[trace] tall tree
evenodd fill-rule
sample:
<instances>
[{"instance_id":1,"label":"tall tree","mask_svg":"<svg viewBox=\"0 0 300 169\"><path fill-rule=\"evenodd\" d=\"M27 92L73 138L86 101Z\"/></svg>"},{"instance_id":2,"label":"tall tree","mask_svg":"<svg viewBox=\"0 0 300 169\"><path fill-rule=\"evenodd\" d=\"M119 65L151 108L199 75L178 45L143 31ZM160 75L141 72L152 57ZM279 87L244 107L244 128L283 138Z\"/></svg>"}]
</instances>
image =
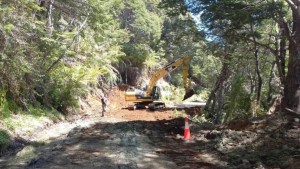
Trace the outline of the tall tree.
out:
<instances>
[{"instance_id":1,"label":"tall tree","mask_svg":"<svg viewBox=\"0 0 300 169\"><path fill-rule=\"evenodd\" d=\"M148 76L148 69L151 70L155 68L160 65L159 63L161 59L162 54L158 46L160 39L162 29L163 17L163 13L157 7L158 1L156 0L147 1L141 0L130 0L122 2L124 7L118 17L120 20L122 29L128 29L130 36L129 42L123 44L123 50L126 56L122 57L123 63L118 65L118 69L122 75L125 82L131 85L138 85L141 80L139 77Z\"/></svg>"},{"instance_id":2,"label":"tall tree","mask_svg":"<svg viewBox=\"0 0 300 169\"><path fill-rule=\"evenodd\" d=\"M264 24L263 20L274 20L278 24L281 31L279 31L281 36L278 35L276 44L274 49L273 43L267 44L255 42L256 44L268 49L275 55L278 69L281 77L281 80L284 84L284 95L282 105L283 110L288 110L296 112L300 112L300 91L299 87L300 75L299 49L300 41L300 8L299 10L300 0L282 0L274 1L276 0L260 1L254 0L250 1L222 0L217 1L211 0L205 0L201 1L195 0L188 0L187 3L188 7L192 13L200 14L202 23L203 23L209 32L216 35L218 32L222 32L222 38L231 37L236 37L236 40L241 40L243 39L247 41L254 42L253 35L260 36L257 31L251 31L245 32L251 23L256 27ZM286 77L282 77L285 75L283 64L285 63L285 40L288 41L289 58L287 67L288 71ZM179 0L174 2L173 0L173 5L183 4L183 1Z\"/></svg>"},{"instance_id":3,"label":"tall tree","mask_svg":"<svg viewBox=\"0 0 300 169\"><path fill-rule=\"evenodd\" d=\"M277 18L279 25L284 29L285 35L286 36L289 43L289 51L288 70L287 75L285 80L284 91L283 105L281 106L287 110L296 112L300 115L300 0L285 0L285 1L288 5L292 13L291 23L290 25L283 15L279 15Z\"/></svg>"}]
</instances>

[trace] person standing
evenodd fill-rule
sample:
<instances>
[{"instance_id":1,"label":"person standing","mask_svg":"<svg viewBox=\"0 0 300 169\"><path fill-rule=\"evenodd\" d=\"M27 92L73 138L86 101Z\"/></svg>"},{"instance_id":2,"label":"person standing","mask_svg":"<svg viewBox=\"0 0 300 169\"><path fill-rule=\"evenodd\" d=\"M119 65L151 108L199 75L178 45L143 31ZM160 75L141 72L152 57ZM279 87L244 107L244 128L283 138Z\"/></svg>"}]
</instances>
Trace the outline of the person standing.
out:
<instances>
[{"instance_id":1,"label":"person standing","mask_svg":"<svg viewBox=\"0 0 300 169\"><path fill-rule=\"evenodd\" d=\"M109 103L109 101L107 97L108 96L103 95L101 96L102 108L102 117L104 117L104 113L107 111Z\"/></svg>"}]
</instances>

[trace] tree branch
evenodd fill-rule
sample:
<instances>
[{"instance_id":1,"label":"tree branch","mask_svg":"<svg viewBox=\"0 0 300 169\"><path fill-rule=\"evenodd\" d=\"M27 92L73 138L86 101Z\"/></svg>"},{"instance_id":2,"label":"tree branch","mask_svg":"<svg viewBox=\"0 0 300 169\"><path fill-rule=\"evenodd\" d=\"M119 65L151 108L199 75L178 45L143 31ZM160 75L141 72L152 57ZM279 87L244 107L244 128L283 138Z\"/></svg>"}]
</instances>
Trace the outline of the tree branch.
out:
<instances>
[{"instance_id":1,"label":"tree branch","mask_svg":"<svg viewBox=\"0 0 300 169\"><path fill-rule=\"evenodd\" d=\"M249 41L251 41L249 42L256 43L258 45L267 49L271 51L270 52L276 56L277 54L276 50L272 48L267 44L264 44L257 41L252 40L254 39L248 38L244 40Z\"/></svg>"},{"instance_id":2,"label":"tree branch","mask_svg":"<svg viewBox=\"0 0 300 169\"><path fill-rule=\"evenodd\" d=\"M294 1L296 0L285 0L289 5L292 9L293 10L297 10L297 6Z\"/></svg>"},{"instance_id":3,"label":"tree branch","mask_svg":"<svg viewBox=\"0 0 300 169\"><path fill-rule=\"evenodd\" d=\"M74 36L72 40L72 41L67 48L68 51L72 45L75 41L77 36L82 32L83 28L87 21L88 17L86 17L84 21L80 26L78 30ZM54 66L60 62L60 60L66 56L65 54L64 54L60 56L57 60L53 62L49 68L48 68L46 72L48 72L52 70Z\"/></svg>"},{"instance_id":4,"label":"tree branch","mask_svg":"<svg viewBox=\"0 0 300 169\"><path fill-rule=\"evenodd\" d=\"M300 5L300 0L292 0L295 5L298 6Z\"/></svg>"}]
</instances>

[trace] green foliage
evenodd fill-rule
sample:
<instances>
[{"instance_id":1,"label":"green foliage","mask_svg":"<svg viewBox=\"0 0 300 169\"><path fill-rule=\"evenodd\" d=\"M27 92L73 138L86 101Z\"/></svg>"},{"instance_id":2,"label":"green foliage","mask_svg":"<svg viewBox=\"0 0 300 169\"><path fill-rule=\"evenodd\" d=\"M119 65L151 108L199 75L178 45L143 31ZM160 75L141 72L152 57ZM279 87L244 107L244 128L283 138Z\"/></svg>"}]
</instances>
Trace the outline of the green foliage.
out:
<instances>
[{"instance_id":1,"label":"green foliage","mask_svg":"<svg viewBox=\"0 0 300 169\"><path fill-rule=\"evenodd\" d=\"M165 91L165 95L163 92L162 96L162 100L167 104L173 105L182 103L183 95L184 97L185 92L184 88L179 86L174 86L172 85L168 87L164 87L163 90Z\"/></svg>"},{"instance_id":2,"label":"green foliage","mask_svg":"<svg viewBox=\"0 0 300 169\"><path fill-rule=\"evenodd\" d=\"M126 1L116 0L90 0L86 1L56 0L54 9L47 5L42 5L33 0L12 1L6 0L0 2L0 89L5 92L1 106L1 119L9 119L11 111L18 112L20 107L31 112L33 116L47 115L49 110L58 110L65 113L78 108L78 98L86 94L91 86L100 86L104 88L114 84L120 78L119 74L124 75L127 68L137 67L139 77L148 75L155 70L187 53L191 56L191 72L196 91L199 95L195 99L207 99L209 90L213 89L224 61L225 54L232 58L229 62L230 70L235 76L230 78L229 87L226 92L226 107L227 119L245 115L249 112L254 91L249 91L250 82L256 81L254 68L255 62L253 58L253 43L246 41L254 37L262 44L273 38L268 37L276 34L275 27L270 20L274 14L279 15L284 15L286 9L274 10L282 6L281 2L271 3L267 1L262 2L256 1L224 0L216 1L210 0L198 1L190 0L186 1L178 0L130 0ZM171 83L177 87L171 86L172 95L164 97L167 102L180 103L185 91L182 87L182 74L180 69L171 74ZM259 58L263 80L269 76L271 59ZM187 13L188 9L195 14L200 14L202 27L199 27L193 18L197 17ZM260 50L258 54L269 57L270 52ZM264 81L262 90L264 94L268 91L267 85ZM219 36L205 39L207 33ZM262 102L265 106L268 98L262 96ZM249 31L251 24L255 31ZM6 125L14 124L7 120ZM224 53L226 47L230 49ZM41 107L48 107L45 111ZM268 28L273 29L267 33ZM127 65L122 70L122 65Z\"/></svg>"},{"instance_id":3,"label":"green foliage","mask_svg":"<svg viewBox=\"0 0 300 169\"><path fill-rule=\"evenodd\" d=\"M260 37L260 33L247 31L247 26L245 25L252 24L256 26L262 23L263 20L273 18L274 14L279 15L284 15L284 10L278 10L278 7L282 9L283 3L280 1L273 2L269 1L260 2L255 0L249 2L236 0L221 0L217 1L211 0L198 1L194 0L188 0L187 3L189 9L192 13L199 14L201 11L201 20L205 26L212 33L219 36L224 37L228 39L233 39L238 40L238 38L245 37L255 36Z\"/></svg>"},{"instance_id":4,"label":"green foliage","mask_svg":"<svg viewBox=\"0 0 300 169\"><path fill-rule=\"evenodd\" d=\"M225 108L226 113L225 117L225 121L229 121L236 118L236 117L241 118L249 116L249 115L251 108L251 95L246 91L245 86L245 78L242 76L236 76L233 81L231 88L231 90L228 96L227 102Z\"/></svg>"},{"instance_id":5,"label":"green foliage","mask_svg":"<svg viewBox=\"0 0 300 169\"><path fill-rule=\"evenodd\" d=\"M221 59L211 54L207 54L202 50L198 49L197 51L198 55L194 56L193 57L192 64L191 66L193 74L191 75L193 76L202 84L202 88L199 84L199 86L196 86L201 90L203 90L203 88L212 88L216 81L217 81L217 77L221 70L221 67L222 63Z\"/></svg>"},{"instance_id":6,"label":"green foliage","mask_svg":"<svg viewBox=\"0 0 300 169\"><path fill-rule=\"evenodd\" d=\"M133 34L134 41L137 42L149 44L151 47L153 43L156 44L160 37L162 29L162 25L163 19L157 8L157 5L152 1L149 2L141 0L134 0L136 1L127 2L128 4L128 9L133 10L134 16L134 21L129 27L129 28Z\"/></svg>"},{"instance_id":7,"label":"green foliage","mask_svg":"<svg viewBox=\"0 0 300 169\"><path fill-rule=\"evenodd\" d=\"M64 120L64 116L56 110L54 109L47 109L49 108L35 106L29 105L28 107L29 117L31 117L35 119L43 121L45 117L46 118L49 118L50 120L57 121Z\"/></svg>"},{"instance_id":8,"label":"green foliage","mask_svg":"<svg viewBox=\"0 0 300 169\"><path fill-rule=\"evenodd\" d=\"M11 112L17 112L19 111L19 107L15 102L14 100L10 99L3 98L3 100L0 106L0 119L10 118L11 116Z\"/></svg>"},{"instance_id":9,"label":"green foliage","mask_svg":"<svg viewBox=\"0 0 300 169\"><path fill-rule=\"evenodd\" d=\"M122 7L122 1L117 0L109 1L101 1L89 0L88 2L76 1L64 1L60 0L54 1L54 5L64 7L62 8L52 8L46 4L42 5L33 0L21 2L4 0L0 4L0 38L3 45L3 51L0 45L0 55L1 83L0 87L7 90L7 95L4 97L10 100L1 107L5 112L12 111L19 106L26 109L29 104L36 105L44 105L48 107L52 107L61 111L65 111L70 107L76 107L78 98L87 91L86 88L88 84L96 84L99 76L108 76L115 77L116 72L111 65L119 60L123 54L121 44L128 41L127 31L119 28L119 22L115 18ZM110 78L114 81L118 78Z\"/></svg>"},{"instance_id":10,"label":"green foliage","mask_svg":"<svg viewBox=\"0 0 300 169\"><path fill-rule=\"evenodd\" d=\"M0 111L1 115L0 119L7 118L11 116L11 109L10 111L9 106L10 108L9 103L6 98L2 95L1 98L1 107Z\"/></svg>"},{"instance_id":11,"label":"green foliage","mask_svg":"<svg viewBox=\"0 0 300 169\"><path fill-rule=\"evenodd\" d=\"M173 16L177 16L181 14L182 13L186 13L188 10L185 4L185 1L183 0L162 0L160 4L159 3L159 7L164 9L166 10L168 15Z\"/></svg>"},{"instance_id":12,"label":"green foliage","mask_svg":"<svg viewBox=\"0 0 300 169\"><path fill-rule=\"evenodd\" d=\"M0 130L0 149L2 150L8 147L10 141L10 137L6 131L1 129Z\"/></svg>"},{"instance_id":13,"label":"green foliage","mask_svg":"<svg viewBox=\"0 0 300 169\"><path fill-rule=\"evenodd\" d=\"M199 100L206 101L208 99L210 92L208 89L200 89L198 96L199 94Z\"/></svg>"},{"instance_id":14,"label":"green foliage","mask_svg":"<svg viewBox=\"0 0 300 169\"><path fill-rule=\"evenodd\" d=\"M285 29L283 25L285 18L290 18L286 20L291 20L291 13L288 13L288 5L281 1L261 1L253 0L249 1L233 0L202 0L204 1L190 0L185 1L177 0L162 0L161 6L169 9L172 16L178 17L186 14L187 10L194 14L194 18L198 19L198 29L202 29L206 36L208 41L206 48L198 44L192 43L194 48L191 53L196 53L194 59L197 63L192 68L195 82L205 82L203 83L197 83L210 88L216 87L212 94L225 91L224 92L226 106L215 104L215 108L222 108L216 112L226 111L226 120L230 120L236 117L248 117L250 112L263 109L268 109L268 98L273 94L280 94L279 90L274 91L270 89L280 86L280 82L268 84L269 81L275 80L279 70L274 70L275 74L270 76L271 67L274 62L285 62L285 53L279 56L279 43L283 42L280 47L284 51L287 46L286 39L280 32ZM225 85L220 87L216 82L223 79L221 75L219 80L217 78L221 72L219 72L221 65L228 65L228 72L225 72L229 79L225 79ZM223 98L213 98L217 101L222 102ZM262 88L260 88L258 79L262 80ZM200 51L204 54L199 58ZM283 57L282 60L278 61L279 57ZM253 104L257 99L259 103ZM164 44L170 44L169 40ZM258 98L260 92L262 95ZM172 33L167 36L171 37ZM224 59L225 57L230 59Z\"/></svg>"},{"instance_id":15,"label":"green foliage","mask_svg":"<svg viewBox=\"0 0 300 169\"><path fill-rule=\"evenodd\" d=\"M141 69L144 67L152 69L156 68L157 64L160 60L161 52L159 46L157 46L159 43L161 35L163 23L163 16L157 7L157 2L153 0L150 1L139 0L135 1L128 1L123 3L125 7L119 16L121 23L122 28L127 29L131 36L129 41L123 45L123 50L126 55L121 58L126 63L130 64L133 67L138 67Z\"/></svg>"},{"instance_id":16,"label":"green foliage","mask_svg":"<svg viewBox=\"0 0 300 169\"><path fill-rule=\"evenodd\" d=\"M97 82L97 78L100 74L104 74L108 71L106 69L102 69L98 70L80 66L75 66L70 68L68 67L61 67L62 70L58 69L52 72L52 76L54 80L52 84L51 89L49 93L53 107L58 109L59 110L65 112L68 107L72 107L77 108L78 106L78 97L82 95L87 92L85 86L85 85L90 84L94 84Z\"/></svg>"}]
</instances>

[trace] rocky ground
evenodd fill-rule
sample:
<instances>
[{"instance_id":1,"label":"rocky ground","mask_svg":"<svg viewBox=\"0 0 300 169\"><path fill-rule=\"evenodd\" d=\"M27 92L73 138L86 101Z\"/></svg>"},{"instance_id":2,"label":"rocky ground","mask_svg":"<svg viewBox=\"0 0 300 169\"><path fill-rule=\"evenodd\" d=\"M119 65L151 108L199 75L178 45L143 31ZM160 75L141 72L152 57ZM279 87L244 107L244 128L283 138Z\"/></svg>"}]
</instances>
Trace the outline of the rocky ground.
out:
<instances>
[{"instance_id":1,"label":"rocky ground","mask_svg":"<svg viewBox=\"0 0 300 169\"><path fill-rule=\"evenodd\" d=\"M183 169L188 168L225 168L248 169L279 168L296 169L300 168L300 125L298 116L288 117L276 114L257 119L234 121L227 125L221 126L215 126L209 123L197 124L190 121L190 128L192 137L192 141L184 141L183 137L184 125L184 118L176 116L171 110L151 112L146 110L129 111L125 109L127 103L123 101L123 93L126 87L114 88L110 96L111 104L109 113L104 117L100 116L99 103L92 99L87 98L89 101L82 104L87 113L69 122L52 125L26 139L28 144L24 149L13 155L0 157L0 168L24 168L28 169L41 168L55 168L59 169L74 168L132 169L139 168L179 168Z\"/></svg>"}]
</instances>

